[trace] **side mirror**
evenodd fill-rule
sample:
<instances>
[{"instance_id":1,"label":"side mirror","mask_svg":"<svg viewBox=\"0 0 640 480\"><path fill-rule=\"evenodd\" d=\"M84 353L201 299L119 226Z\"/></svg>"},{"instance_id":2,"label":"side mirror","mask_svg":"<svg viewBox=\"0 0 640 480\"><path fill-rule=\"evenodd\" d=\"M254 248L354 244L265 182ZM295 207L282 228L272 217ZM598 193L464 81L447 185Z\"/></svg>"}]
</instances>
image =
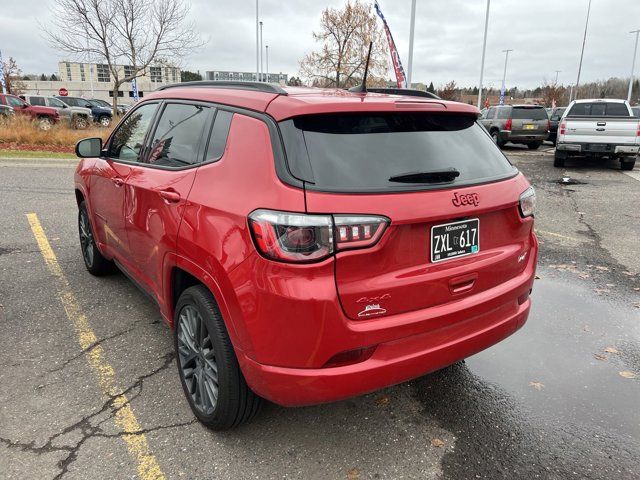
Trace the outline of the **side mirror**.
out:
<instances>
[{"instance_id":1,"label":"side mirror","mask_svg":"<svg viewBox=\"0 0 640 480\"><path fill-rule=\"evenodd\" d=\"M75 152L78 157L83 158L99 157L101 153L102 149L102 139L97 137L93 137L80 140L76 145Z\"/></svg>"}]
</instances>

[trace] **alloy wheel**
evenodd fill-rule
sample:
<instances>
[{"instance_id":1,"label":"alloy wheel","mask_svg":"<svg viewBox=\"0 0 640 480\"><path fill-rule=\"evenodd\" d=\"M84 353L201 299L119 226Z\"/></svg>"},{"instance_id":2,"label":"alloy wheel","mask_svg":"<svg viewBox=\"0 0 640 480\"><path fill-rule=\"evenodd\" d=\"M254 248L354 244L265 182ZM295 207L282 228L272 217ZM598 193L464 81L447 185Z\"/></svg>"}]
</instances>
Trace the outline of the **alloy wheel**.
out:
<instances>
[{"instance_id":1,"label":"alloy wheel","mask_svg":"<svg viewBox=\"0 0 640 480\"><path fill-rule=\"evenodd\" d=\"M216 406L218 398L218 367L210 334L202 316L194 306L185 304L180 313L177 328L178 351L180 372L183 378L192 401L195 407L204 414L211 414Z\"/></svg>"},{"instance_id":2,"label":"alloy wheel","mask_svg":"<svg viewBox=\"0 0 640 480\"><path fill-rule=\"evenodd\" d=\"M90 225L88 216L85 210L81 210L79 217L79 231L81 247L84 260L89 267L93 266L94 256L94 240Z\"/></svg>"}]
</instances>

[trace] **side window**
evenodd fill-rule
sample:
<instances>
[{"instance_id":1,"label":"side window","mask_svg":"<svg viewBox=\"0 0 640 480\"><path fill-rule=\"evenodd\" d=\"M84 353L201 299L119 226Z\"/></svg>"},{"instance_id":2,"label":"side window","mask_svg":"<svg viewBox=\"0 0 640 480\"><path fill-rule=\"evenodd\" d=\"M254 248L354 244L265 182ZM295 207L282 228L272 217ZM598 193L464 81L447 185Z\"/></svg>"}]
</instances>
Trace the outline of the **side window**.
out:
<instances>
[{"instance_id":1,"label":"side window","mask_svg":"<svg viewBox=\"0 0 640 480\"><path fill-rule=\"evenodd\" d=\"M231 123L233 117L233 113L222 110L218 110L215 119L207 148L206 157L205 156L206 161L219 160L223 155L226 147L227 139Z\"/></svg>"},{"instance_id":2,"label":"side window","mask_svg":"<svg viewBox=\"0 0 640 480\"><path fill-rule=\"evenodd\" d=\"M46 100L42 97L34 96L30 97L29 98L29 103L32 105L42 106L46 106L45 101Z\"/></svg>"},{"instance_id":3,"label":"side window","mask_svg":"<svg viewBox=\"0 0 640 480\"><path fill-rule=\"evenodd\" d=\"M180 104L167 104L163 111L155 131L146 163L163 166L180 167L194 164L199 162L199 148L205 127L208 123L212 109L198 105Z\"/></svg>"},{"instance_id":4,"label":"side window","mask_svg":"<svg viewBox=\"0 0 640 480\"><path fill-rule=\"evenodd\" d=\"M488 119L492 119L495 117L496 109L495 107L490 107L486 115L487 120Z\"/></svg>"},{"instance_id":5,"label":"side window","mask_svg":"<svg viewBox=\"0 0 640 480\"><path fill-rule=\"evenodd\" d=\"M25 103L20 99L16 97L11 96L7 96L6 98L9 105L13 107L21 108L25 106Z\"/></svg>"},{"instance_id":6,"label":"side window","mask_svg":"<svg viewBox=\"0 0 640 480\"><path fill-rule=\"evenodd\" d=\"M142 105L133 112L127 118L119 127L113 135L109 148L109 157L122 160L131 161L138 161L142 151L146 134L157 108L157 103Z\"/></svg>"}]
</instances>

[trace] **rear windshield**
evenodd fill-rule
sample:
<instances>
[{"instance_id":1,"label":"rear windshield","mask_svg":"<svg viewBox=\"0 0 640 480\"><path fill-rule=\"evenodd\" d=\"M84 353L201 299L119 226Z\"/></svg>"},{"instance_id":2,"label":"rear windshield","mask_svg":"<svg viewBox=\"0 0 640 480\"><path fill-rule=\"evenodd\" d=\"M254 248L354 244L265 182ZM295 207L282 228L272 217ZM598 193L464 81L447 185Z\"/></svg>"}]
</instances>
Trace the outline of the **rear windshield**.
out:
<instances>
[{"instance_id":1,"label":"rear windshield","mask_svg":"<svg viewBox=\"0 0 640 480\"><path fill-rule=\"evenodd\" d=\"M572 107L567 116L596 116L600 117L605 116L620 116L629 117L630 115L625 103L613 102L595 102L593 103L577 103Z\"/></svg>"},{"instance_id":2,"label":"rear windshield","mask_svg":"<svg viewBox=\"0 0 640 480\"><path fill-rule=\"evenodd\" d=\"M517 171L495 145L484 128L477 124L475 116L413 112L397 113L328 114L297 117L280 123L290 170L294 176L312 182L311 188L327 191L351 192L396 191L442 188L443 184L392 182L390 178L410 173L431 172L454 168L459 171L459 176L445 186L459 186L496 180L514 175Z\"/></svg>"},{"instance_id":3,"label":"rear windshield","mask_svg":"<svg viewBox=\"0 0 640 480\"><path fill-rule=\"evenodd\" d=\"M512 113L512 118L515 119L540 120L547 120L548 116L545 108L541 107L514 107Z\"/></svg>"}]
</instances>

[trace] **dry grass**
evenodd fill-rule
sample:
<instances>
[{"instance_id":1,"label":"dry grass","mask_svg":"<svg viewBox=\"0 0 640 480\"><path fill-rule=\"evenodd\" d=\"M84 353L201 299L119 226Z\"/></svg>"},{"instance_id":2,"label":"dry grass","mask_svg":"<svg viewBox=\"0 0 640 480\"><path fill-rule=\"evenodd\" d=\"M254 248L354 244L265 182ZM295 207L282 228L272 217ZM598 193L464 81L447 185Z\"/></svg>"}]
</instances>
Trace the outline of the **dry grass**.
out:
<instances>
[{"instance_id":1,"label":"dry grass","mask_svg":"<svg viewBox=\"0 0 640 480\"><path fill-rule=\"evenodd\" d=\"M0 121L0 149L23 150L47 150L59 152L73 152L76 142L81 139L89 137L101 137L105 141L112 129L94 126L81 130L72 129L62 121L55 125L49 130L45 131L40 129L37 123L22 115L16 115L11 119Z\"/></svg>"}]
</instances>

